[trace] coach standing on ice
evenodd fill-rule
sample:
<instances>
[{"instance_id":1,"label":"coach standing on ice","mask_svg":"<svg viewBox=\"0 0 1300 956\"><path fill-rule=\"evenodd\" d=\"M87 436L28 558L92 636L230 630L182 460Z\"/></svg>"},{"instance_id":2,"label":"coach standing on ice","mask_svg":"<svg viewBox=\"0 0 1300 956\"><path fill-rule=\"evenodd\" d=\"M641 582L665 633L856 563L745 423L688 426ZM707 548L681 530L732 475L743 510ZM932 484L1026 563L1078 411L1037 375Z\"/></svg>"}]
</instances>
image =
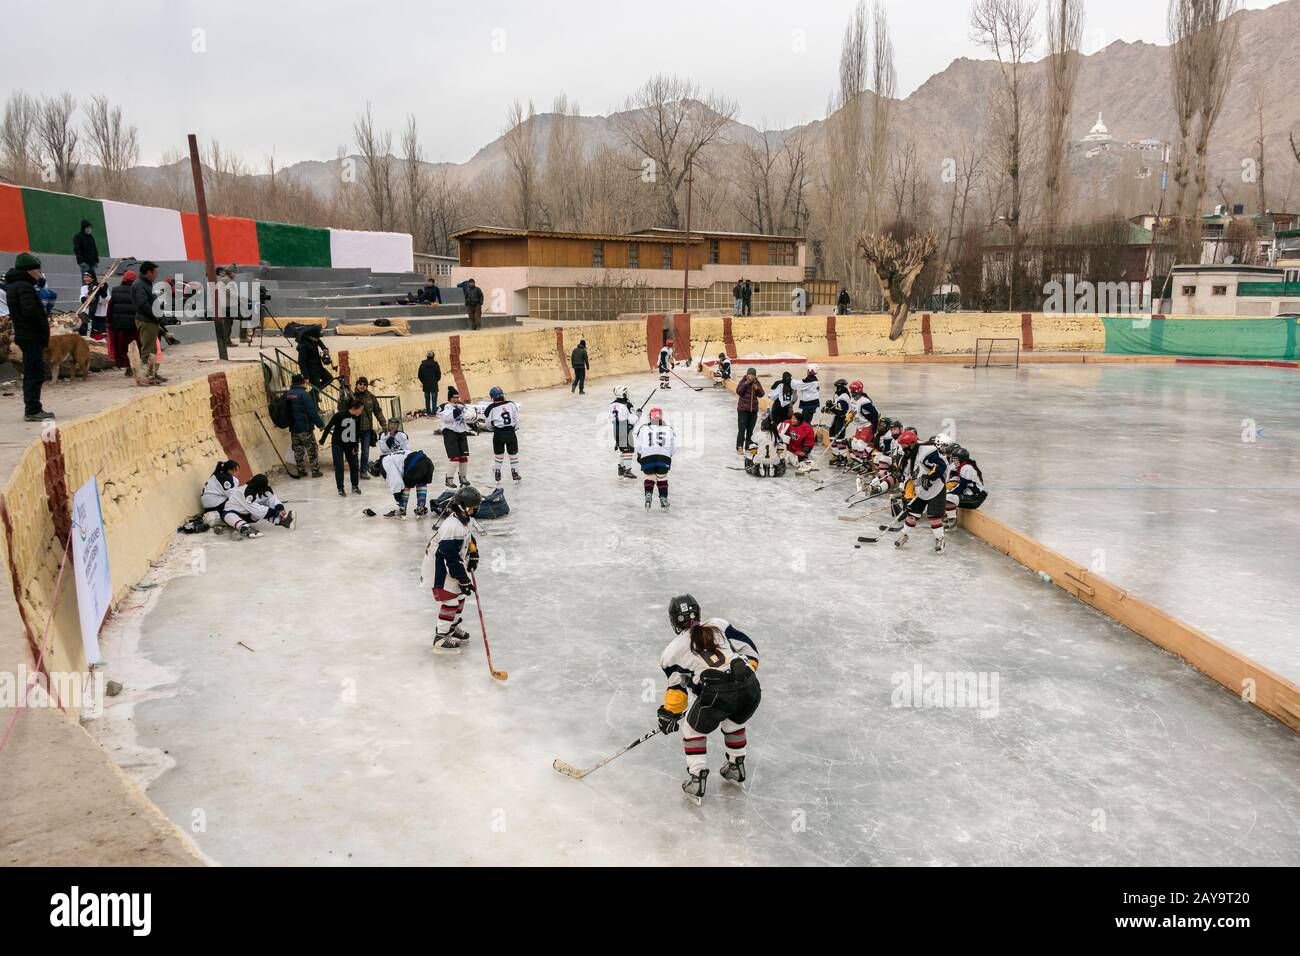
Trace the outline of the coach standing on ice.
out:
<instances>
[{"instance_id":1,"label":"coach standing on ice","mask_svg":"<svg viewBox=\"0 0 1300 956\"><path fill-rule=\"evenodd\" d=\"M738 430L737 435L737 452L743 454L753 441L753 433L757 423L760 404L760 399L765 393L758 378L756 369L751 367L737 384L736 393L738 398L737 411Z\"/></svg>"}]
</instances>

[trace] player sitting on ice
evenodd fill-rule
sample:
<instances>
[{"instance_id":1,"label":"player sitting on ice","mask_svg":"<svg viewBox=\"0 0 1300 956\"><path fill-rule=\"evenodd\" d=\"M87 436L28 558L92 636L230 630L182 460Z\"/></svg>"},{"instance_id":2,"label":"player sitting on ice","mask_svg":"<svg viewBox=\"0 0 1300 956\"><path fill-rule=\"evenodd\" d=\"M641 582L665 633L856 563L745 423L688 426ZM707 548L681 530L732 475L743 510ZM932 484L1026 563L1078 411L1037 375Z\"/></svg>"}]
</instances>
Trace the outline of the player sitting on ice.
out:
<instances>
[{"instance_id":1,"label":"player sitting on ice","mask_svg":"<svg viewBox=\"0 0 1300 956\"><path fill-rule=\"evenodd\" d=\"M637 458L644 476L644 487L645 509L650 510L654 491L657 485L661 509L668 509L668 474L671 467L671 460L676 448L675 431L664 421L662 409L656 407L650 409L648 421L637 428L635 445Z\"/></svg>"},{"instance_id":2,"label":"player sitting on ice","mask_svg":"<svg viewBox=\"0 0 1300 956\"><path fill-rule=\"evenodd\" d=\"M456 491L427 545L421 567L421 585L431 588L435 600L441 603L433 648L438 654L458 651L469 635L460 627L466 596L474 590L472 576L478 565L478 549L473 530L473 515L482 501L482 495L472 486L466 485Z\"/></svg>"},{"instance_id":3,"label":"player sitting on ice","mask_svg":"<svg viewBox=\"0 0 1300 956\"><path fill-rule=\"evenodd\" d=\"M666 339L660 351L658 358L658 370L661 389L667 389L671 387L669 383L670 371L674 364L672 339Z\"/></svg>"},{"instance_id":4,"label":"player sitting on ice","mask_svg":"<svg viewBox=\"0 0 1300 956\"><path fill-rule=\"evenodd\" d=\"M787 427L784 434L786 450L794 457L796 474L804 474L812 470L813 466L811 455L817 443L816 435L809 421L811 415L807 412L800 412Z\"/></svg>"},{"instance_id":5,"label":"player sitting on ice","mask_svg":"<svg viewBox=\"0 0 1300 956\"><path fill-rule=\"evenodd\" d=\"M517 428L519 417L519 409L516 403L507 399L503 390L499 387L493 386L489 392L491 400L484 412L487 423L492 432L495 482L499 485L501 481L502 466L505 454L509 454L512 479L517 482L522 480L519 468Z\"/></svg>"},{"instance_id":6,"label":"player sitting on ice","mask_svg":"<svg viewBox=\"0 0 1300 956\"><path fill-rule=\"evenodd\" d=\"M934 549L938 554L944 552L944 517L946 501L946 487L947 463L934 445L921 443L914 432L904 431L897 440L902 450L899 472L904 487L902 522L909 529L915 528L920 515L928 517L934 538ZM902 547L908 540L908 531L903 531L895 540L895 547ZM893 530L897 530L897 518Z\"/></svg>"},{"instance_id":7,"label":"player sitting on ice","mask_svg":"<svg viewBox=\"0 0 1300 956\"><path fill-rule=\"evenodd\" d=\"M254 529L253 525L262 519L291 531L297 525L293 512L287 510L272 491L267 475L257 474L252 477L246 485L231 489L221 512L222 520L242 538L254 538L262 536L261 532Z\"/></svg>"},{"instance_id":8,"label":"player sitting on ice","mask_svg":"<svg viewBox=\"0 0 1300 956\"><path fill-rule=\"evenodd\" d=\"M411 490L415 488L416 498L415 517L421 517L428 513L427 498L427 486L433 477L434 465L427 455L420 450L385 455L370 464L370 472L373 477L384 477L397 506L384 514L385 518L405 519Z\"/></svg>"},{"instance_id":9,"label":"player sitting on ice","mask_svg":"<svg viewBox=\"0 0 1300 956\"><path fill-rule=\"evenodd\" d=\"M949 455L954 467L953 477L954 481L948 495L948 504L954 508L974 510L979 508L987 498L982 472L968 450L961 446L956 446Z\"/></svg>"},{"instance_id":10,"label":"player sitting on ice","mask_svg":"<svg viewBox=\"0 0 1300 956\"><path fill-rule=\"evenodd\" d=\"M394 417L388 419L385 430L380 436L377 443L377 453L381 456L389 454L410 452L409 436L401 428L401 421Z\"/></svg>"},{"instance_id":11,"label":"player sitting on ice","mask_svg":"<svg viewBox=\"0 0 1300 956\"><path fill-rule=\"evenodd\" d=\"M640 416L629 400L627 387L619 385L613 388L614 398L610 406L615 448L620 454L620 461L618 465L618 477L636 479L631 466L634 454L634 430Z\"/></svg>"},{"instance_id":12,"label":"player sitting on ice","mask_svg":"<svg viewBox=\"0 0 1300 956\"><path fill-rule=\"evenodd\" d=\"M724 351L718 354L718 359L713 373L715 381L715 385L725 387L725 383L731 379L732 374L731 362Z\"/></svg>"},{"instance_id":13,"label":"player sitting on ice","mask_svg":"<svg viewBox=\"0 0 1300 956\"><path fill-rule=\"evenodd\" d=\"M231 491L238 487L238 463L232 460L218 462L212 475L208 478L200 492L201 517L204 524L209 528L220 530L223 526L222 510L225 505Z\"/></svg>"},{"instance_id":14,"label":"player sitting on ice","mask_svg":"<svg viewBox=\"0 0 1300 956\"><path fill-rule=\"evenodd\" d=\"M441 431L449 467L445 485L450 489L468 485L469 436L477 433L478 410L475 406L466 404L454 386L448 386L448 400L438 409L437 416L441 423Z\"/></svg>"},{"instance_id":15,"label":"player sitting on ice","mask_svg":"<svg viewBox=\"0 0 1300 956\"><path fill-rule=\"evenodd\" d=\"M689 777L682 785L683 792L700 804L707 787L707 735L720 727L725 738L726 760L720 770L723 779L740 786L745 782L746 725L758 708L762 693L756 673L759 657L754 641L720 617L702 623L699 604L690 594L673 597L668 608L671 625L677 635L662 652L660 665L668 680L663 704L657 712L661 731L668 735L676 731L684 718L683 743ZM695 697L688 710L689 694Z\"/></svg>"}]
</instances>

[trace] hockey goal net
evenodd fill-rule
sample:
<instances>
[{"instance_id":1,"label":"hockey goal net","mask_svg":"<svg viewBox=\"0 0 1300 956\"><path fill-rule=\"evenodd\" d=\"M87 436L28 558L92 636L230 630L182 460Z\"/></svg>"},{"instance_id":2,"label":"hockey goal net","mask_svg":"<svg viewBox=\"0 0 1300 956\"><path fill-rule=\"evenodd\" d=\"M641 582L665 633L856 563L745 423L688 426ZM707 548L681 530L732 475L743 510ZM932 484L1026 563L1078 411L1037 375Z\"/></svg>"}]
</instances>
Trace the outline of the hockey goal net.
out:
<instances>
[{"instance_id":1,"label":"hockey goal net","mask_svg":"<svg viewBox=\"0 0 1300 956\"><path fill-rule=\"evenodd\" d=\"M978 368L999 367L1018 368L1020 343L1018 338L978 338L974 352L974 364L966 367Z\"/></svg>"}]
</instances>

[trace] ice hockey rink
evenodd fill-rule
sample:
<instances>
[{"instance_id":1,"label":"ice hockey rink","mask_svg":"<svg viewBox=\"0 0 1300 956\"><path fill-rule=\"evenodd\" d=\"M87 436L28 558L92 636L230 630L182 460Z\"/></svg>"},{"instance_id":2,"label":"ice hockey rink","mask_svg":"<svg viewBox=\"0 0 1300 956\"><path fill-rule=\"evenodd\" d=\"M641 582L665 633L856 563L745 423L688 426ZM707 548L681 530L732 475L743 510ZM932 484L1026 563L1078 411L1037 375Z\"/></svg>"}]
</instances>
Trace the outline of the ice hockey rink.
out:
<instances>
[{"instance_id":1,"label":"ice hockey rink","mask_svg":"<svg viewBox=\"0 0 1300 956\"><path fill-rule=\"evenodd\" d=\"M211 534L178 539L140 592L139 607L110 621L101 644L125 690L88 727L207 856L222 864L1223 865L1300 863L1300 751L1295 734L1173 657L960 530L936 556L924 530L904 549L855 542L876 521L843 522L845 489L797 476L761 481L734 469L735 397L675 386L656 397L685 446L673 462L670 512L644 511L640 483L618 479L607 421L611 379L595 380L581 398L562 388L520 393L523 484L506 488L512 515L485 525L479 583L495 664L511 674L504 685L488 677L472 599L464 623L474 640L456 657L430 653L436 606L417 578L429 522L362 517L391 501L378 480L361 497L337 498L331 478L275 484L299 514L299 529L241 542ZM1297 556L1295 376L1286 370L1141 366L1032 366L974 371L951 364L824 367L822 381L861 378L881 409L928 433L947 426L975 454L989 482L989 511L1099 572L1291 678L1300 677L1293 570ZM743 792L720 780L721 737L710 739L711 790L699 808L683 798L681 736L653 739L580 782L555 773L554 758L584 767L653 728L664 681L656 662L668 639L667 598L685 590L756 639L764 702L749 727L750 781ZM922 706L905 692L927 676L975 674L983 692L966 706ZM445 474L440 442L427 422L410 423L410 434ZM471 474L481 486L490 472L490 440L473 439ZM638 405L656 382L648 373L625 379ZM1243 418L1255 422L1255 441L1242 441Z\"/></svg>"}]
</instances>

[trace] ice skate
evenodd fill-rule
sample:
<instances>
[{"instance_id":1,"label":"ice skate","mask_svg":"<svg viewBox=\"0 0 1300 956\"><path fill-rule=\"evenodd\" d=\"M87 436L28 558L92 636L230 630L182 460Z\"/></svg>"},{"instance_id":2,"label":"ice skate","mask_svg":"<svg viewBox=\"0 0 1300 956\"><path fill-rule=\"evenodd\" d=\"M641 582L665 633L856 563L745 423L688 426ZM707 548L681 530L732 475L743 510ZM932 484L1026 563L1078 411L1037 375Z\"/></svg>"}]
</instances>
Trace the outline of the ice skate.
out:
<instances>
[{"instance_id":1,"label":"ice skate","mask_svg":"<svg viewBox=\"0 0 1300 956\"><path fill-rule=\"evenodd\" d=\"M620 464L618 467L618 473L619 477L631 479L635 479L636 477L635 473L627 465Z\"/></svg>"},{"instance_id":2,"label":"ice skate","mask_svg":"<svg viewBox=\"0 0 1300 956\"><path fill-rule=\"evenodd\" d=\"M729 757L720 769L720 773L723 779L742 787L746 779L745 756L739 756L733 760Z\"/></svg>"},{"instance_id":3,"label":"ice skate","mask_svg":"<svg viewBox=\"0 0 1300 956\"><path fill-rule=\"evenodd\" d=\"M422 517L428 514L429 510L427 506L417 506L414 510L414 515L417 517Z\"/></svg>"},{"instance_id":4,"label":"ice skate","mask_svg":"<svg viewBox=\"0 0 1300 956\"><path fill-rule=\"evenodd\" d=\"M653 502L653 496L652 492L646 492L644 497L645 505L646 510L650 510L652 506Z\"/></svg>"},{"instance_id":5,"label":"ice skate","mask_svg":"<svg viewBox=\"0 0 1300 956\"><path fill-rule=\"evenodd\" d=\"M437 635L433 645L434 653L453 653L459 651L470 636L461 628L455 626L449 633Z\"/></svg>"},{"instance_id":6,"label":"ice skate","mask_svg":"<svg viewBox=\"0 0 1300 956\"><path fill-rule=\"evenodd\" d=\"M938 554L942 554L945 549L945 538L936 538L934 544L934 551Z\"/></svg>"},{"instance_id":7,"label":"ice skate","mask_svg":"<svg viewBox=\"0 0 1300 956\"><path fill-rule=\"evenodd\" d=\"M458 487L453 476L447 475L445 478L445 486L449 489L454 490Z\"/></svg>"},{"instance_id":8,"label":"ice skate","mask_svg":"<svg viewBox=\"0 0 1300 956\"><path fill-rule=\"evenodd\" d=\"M895 548L902 548L907 542L909 538L908 533L904 532L898 535L894 542Z\"/></svg>"},{"instance_id":9,"label":"ice skate","mask_svg":"<svg viewBox=\"0 0 1300 956\"><path fill-rule=\"evenodd\" d=\"M263 537L263 533L255 529L250 525L246 525L238 530L237 537L243 539L250 539Z\"/></svg>"},{"instance_id":10,"label":"ice skate","mask_svg":"<svg viewBox=\"0 0 1300 956\"><path fill-rule=\"evenodd\" d=\"M687 780L682 783L682 790L687 796L695 801L696 805L700 805L705 794L707 785L708 769L703 769L697 774L690 774Z\"/></svg>"},{"instance_id":11,"label":"ice skate","mask_svg":"<svg viewBox=\"0 0 1300 956\"><path fill-rule=\"evenodd\" d=\"M382 517L393 519L404 519L406 515L405 511L394 508L385 513Z\"/></svg>"},{"instance_id":12,"label":"ice skate","mask_svg":"<svg viewBox=\"0 0 1300 956\"><path fill-rule=\"evenodd\" d=\"M466 477L462 475L458 475L459 488L460 487L470 486L470 483Z\"/></svg>"},{"instance_id":13,"label":"ice skate","mask_svg":"<svg viewBox=\"0 0 1300 956\"><path fill-rule=\"evenodd\" d=\"M665 497L661 497L660 502L661 510L665 511L669 509L669 500Z\"/></svg>"},{"instance_id":14,"label":"ice skate","mask_svg":"<svg viewBox=\"0 0 1300 956\"><path fill-rule=\"evenodd\" d=\"M280 522L281 526L289 530L295 530L297 523L296 514L292 511L287 511Z\"/></svg>"},{"instance_id":15,"label":"ice skate","mask_svg":"<svg viewBox=\"0 0 1300 956\"><path fill-rule=\"evenodd\" d=\"M494 479L495 483L499 486L501 482L501 469L497 467L494 471Z\"/></svg>"},{"instance_id":16,"label":"ice skate","mask_svg":"<svg viewBox=\"0 0 1300 956\"><path fill-rule=\"evenodd\" d=\"M518 470L513 469L511 470L512 480L518 482L522 480L522 477Z\"/></svg>"}]
</instances>

